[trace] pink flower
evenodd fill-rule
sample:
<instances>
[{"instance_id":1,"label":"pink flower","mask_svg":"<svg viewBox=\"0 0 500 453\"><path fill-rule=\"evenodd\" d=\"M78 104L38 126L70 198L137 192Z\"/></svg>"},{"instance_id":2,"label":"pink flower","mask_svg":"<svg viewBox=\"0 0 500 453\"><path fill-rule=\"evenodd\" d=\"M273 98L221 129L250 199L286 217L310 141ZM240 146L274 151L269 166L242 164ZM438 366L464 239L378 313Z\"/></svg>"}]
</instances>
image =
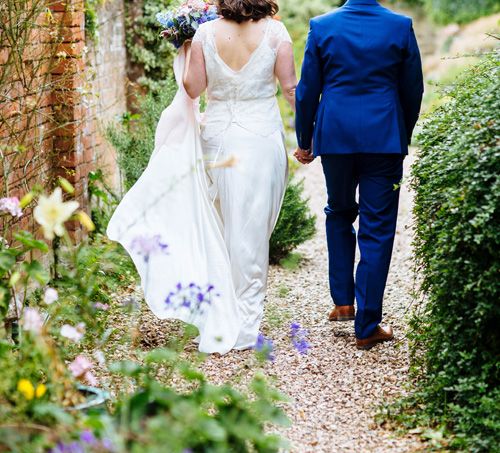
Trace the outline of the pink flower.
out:
<instances>
[{"instance_id":1,"label":"pink flower","mask_svg":"<svg viewBox=\"0 0 500 453\"><path fill-rule=\"evenodd\" d=\"M94 387L98 385L98 383L97 379L94 375L94 374L89 371L90 372L85 373L85 374L83 377L85 382L89 385L94 386Z\"/></svg>"},{"instance_id":2,"label":"pink flower","mask_svg":"<svg viewBox=\"0 0 500 453\"><path fill-rule=\"evenodd\" d=\"M100 310L106 311L109 310L109 306L110 305L106 304L100 302L98 302L94 304L94 308Z\"/></svg>"},{"instance_id":3,"label":"pink flower","mask_svg":"<svg viewBox=\"0 0 500 453\"><path fill-rule=\"evenodd\" d=\"M98 383L96 378L90 370L95 366L85 356L80 355L75 358L75 360L69 364L69 369L74 377L79 380L88 384L94 386Z\"/></svg>"},{"instance_id":4,"label":"pink flower","mask_svg":"<svg viewBox=\"0 0 500 453\"><path fill-rule=\"evenodd\" d=\"M74 327L70 325L66 324L61 327L60 334L64 337L69 339L75 342L79 342L83 337L85 333L85 325L84 323L80 323L77 327Z\"/></svg>"},{"instance_id":5,"label":"pink flower","mask_svg":"<svg viewBox=\"0 0 500 453\"><path fill-rule=\"evenodd\" d=\"M16 197L12 197L8 198L0 198L0 212L7 212L14 217L21 217L22 215L22 210L20 206L20 202L18 198Z\"/></svg>"},{"instance_id":6,"label":"pink flower","mask_svg":"<svg viewBox=\"0 0 500 453\"><path fill-rule=\"evenodd\" d=\"M44 296L44 303L48 305L49 305L57 301L59 296L58 297L58 292L53 288L48 287L45 291Z\"/></svg>"},{"instance_id":7,"label":"pink flower","mask_svg":"<svg viewBox=\"0 0 500 453\"><path fill-rule=\"evenodd\" d=\"M42 316L38 310L35 308L26 307L28 308L25 308L22 320L22 325L26 331L32 332L34 334L40 334L43 326L43 320Z\"/></svg>"}]
</instances>

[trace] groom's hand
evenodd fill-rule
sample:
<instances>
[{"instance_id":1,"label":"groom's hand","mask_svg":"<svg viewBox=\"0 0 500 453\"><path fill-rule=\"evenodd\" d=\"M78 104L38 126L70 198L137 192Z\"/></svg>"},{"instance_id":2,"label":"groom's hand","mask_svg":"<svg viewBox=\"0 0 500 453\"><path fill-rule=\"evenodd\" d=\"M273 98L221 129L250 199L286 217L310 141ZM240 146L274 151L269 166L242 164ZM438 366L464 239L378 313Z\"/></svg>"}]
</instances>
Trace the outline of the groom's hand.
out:
<instances>
[{"instance_id":1,"label":"groom's hand","mask_svg":"<svg viewBox=\"0 0 500 453\"><path fill-rule=\"evenodd\" d=\"M295 158L301 163L305 165L309 164L314 161L314 156L311 150L304 150L298 147L294 154Z\"/></svg>"}]
</instances>

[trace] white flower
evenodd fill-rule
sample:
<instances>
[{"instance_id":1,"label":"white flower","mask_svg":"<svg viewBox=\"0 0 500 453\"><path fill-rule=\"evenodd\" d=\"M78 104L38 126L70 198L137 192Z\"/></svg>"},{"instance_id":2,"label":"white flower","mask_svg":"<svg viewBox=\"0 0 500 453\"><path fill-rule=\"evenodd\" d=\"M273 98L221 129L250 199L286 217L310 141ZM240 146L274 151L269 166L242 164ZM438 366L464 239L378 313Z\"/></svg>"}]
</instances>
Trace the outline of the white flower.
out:
<instances>
[{"instance_id":1,"label":"white flower","mask_svg":"<svg viewBox=\"0 0 500 453\"><path fill-rule=\"evenodd\" d=\"M71 340L75 342L79 342L83 337L85 333L85 323L81 323L76 327L66 324L62 326L60 332L61 336L62 336Z\"/></svg>"},{"instance_id":2,"label":"white flower","mask_svg":"<svg viewBox=\"0 0 500 453\"><path fill-rule=\"evenodd\" d=\"M69 219L79 206L79 203L75 201L63 202L62 195L62 190L58 186L49 197L43 196L40 197L38 205L34 208L34 217L38 224L42 226L45 238L48 240L54 239L55 235L60 236L64 236L64 223Z\"/></svg>"},{"instance_id":3,"label":"white flower","mask_svg":"<svg viewBox=\"0 0 500 453\"><path fill-rule=\"evenodd\" d=\"M96 350L93 354L94 359L100 364L98 365L104 366L106 362L105 354L100 350Z\"/></svg>"},{"instance_id":4,"label":"white flower","mask_svg":"<svg viewBox=\"0 0 500 453\"><path fill-rule=\"evenodd\" d=\"M53 288L49 287L45 290L44 297L44 303L48 305L49 305L57 301L59 296L58 297L58 292Z\"/></svg>"},{"instance_id":5,"label":"white flower","mask_svg":"<svg viewBox=\"0 0 500 453\"><path fill-rule=\"evenodd\" d=\"M43 320L42 316L39 311L35 308L31 308L27 307L24 311L22 321L22 325L25 330L31 332L35 334L40 334L43 326Z\"/></svg>"}]
</instances>

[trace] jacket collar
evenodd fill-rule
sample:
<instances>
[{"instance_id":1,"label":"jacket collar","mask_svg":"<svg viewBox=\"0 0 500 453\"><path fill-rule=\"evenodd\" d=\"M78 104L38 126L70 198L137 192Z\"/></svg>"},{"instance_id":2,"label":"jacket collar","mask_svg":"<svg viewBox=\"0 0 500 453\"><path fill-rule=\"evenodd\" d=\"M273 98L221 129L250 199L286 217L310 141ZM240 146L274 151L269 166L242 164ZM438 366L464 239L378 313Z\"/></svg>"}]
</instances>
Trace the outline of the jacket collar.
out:
<instances>
[{"instance_id":1,"label":"jacket collar","mask_svg":"<svg viewBox=\"0 0 500 453\"><path fill-rule=\"evenodd\" d=\"M344 6L351 6L366 5L370 5L375 6L373 5L378 5L380 4L376 1L378 0L348 0L345 4Z\"/></svg>"}]
</instances>

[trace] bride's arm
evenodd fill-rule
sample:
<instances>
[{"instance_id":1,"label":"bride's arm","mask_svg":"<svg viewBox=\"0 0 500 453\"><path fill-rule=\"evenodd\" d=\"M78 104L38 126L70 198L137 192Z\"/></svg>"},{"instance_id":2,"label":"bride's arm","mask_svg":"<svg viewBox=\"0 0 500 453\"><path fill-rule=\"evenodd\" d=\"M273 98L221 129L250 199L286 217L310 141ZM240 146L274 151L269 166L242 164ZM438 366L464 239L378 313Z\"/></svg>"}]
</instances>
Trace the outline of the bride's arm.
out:
<instances>
[{"instance_id":1,"label":"bride's arm","mask_svg":"<svg viewBox=\"0 0 500 453\"><path fill-rule=\"evenodd\" d=\"M207 87L207 80L205 63L202 46L201 42L188 42L185 44L186 48L186 65L183 79L184 87L187 93L192 99L196 99L204 92Z\"/></svg>"},{"instance_id":2,"label":"bride's arm","mask_svg":"<svg viewBox=\"0 0 500 453\"><path fill-rule=\"evenodd\" d=\"M280 46L278 52L275 71L277 77L279 81L284 95L287 100L295 112L295 90L297 86L297 79L294 60L293 47L291 43L287 42L283 42Z\"/></svg>"}]
</instances>

